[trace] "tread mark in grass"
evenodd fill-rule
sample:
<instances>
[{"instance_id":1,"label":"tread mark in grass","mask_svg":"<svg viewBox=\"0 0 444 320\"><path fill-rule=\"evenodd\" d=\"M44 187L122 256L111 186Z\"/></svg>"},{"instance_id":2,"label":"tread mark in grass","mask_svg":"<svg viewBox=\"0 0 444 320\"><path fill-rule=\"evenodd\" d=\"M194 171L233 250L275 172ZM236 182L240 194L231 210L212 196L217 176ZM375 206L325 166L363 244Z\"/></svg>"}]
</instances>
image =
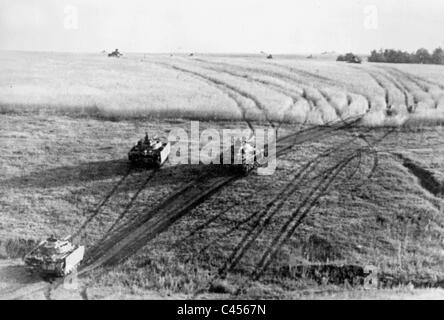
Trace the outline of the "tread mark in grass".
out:
<instances>
[{"instance_id":1,"label":"tread mark in grass","mask_svg":"<svg viewBox=\"0 0 444 320\"><path fill-rule=\"evenodd\" d=\"M226 262L219 271L219 275L223 277L226 273L234 268L254 242L256 240L271 221L275 214L285 205L285 201L295 193L299 189L300 185L314 169L320 159L327 156L333 152L338 152L338 150L344 146L348 146L353 141L357 138L353 138L346 142L331 148L306 164L298 171L292 181L291 181L261 210L257 211L245 219L241 221L233 228L223 235L226 236L238 229L242 225L249 222L253 222L248 231ZM323 171L319 176L326 174Z\"/></svg>"},{"instance_id":2,"label":"tread mark in grass","mask_svg":"<svg viewBox=\"0 0 444 320\"><path fill-rule=\"evenodd\" d=\"M289 95L294 99L300 98L304 99L309 105L311 110L318 106L319 102L319 99L312 98L307 95L307 86L311 86L311 84L307 82L302 80L298 80L293 77L283 74L275 72L271 72L271 75L276 78L282 80L283 78L285 82L299 85L303 84L302 91L302 96L296 95L298 96L291 95L288 88L282 87L272 83L261 80L252 79L274 87L273 88L284 94ZM246 74L240 75L222 68L227 67L232 68L237 66L226 63L215 63L200 59L199 61L204 62L208 64L214 64L221 65L221 68L210 68L213 70L230 74L240 77L245 78L251 78ZM328 105L335 110L336 114L338 114L336 108L332 105L328 96L323 91L322 93L320 89L312 87L321 93L321 95ZM305 75L309 74L312 78L315 75L310 73L302 70L290 68L294 72L303 73L301 74ZM264 72L264 70L251 70L249 67L248 70L252 72L260 73L260 71ZM287 67L278 64L284 71L289 71ZM325 83L325 79L329 79L321 76L317 76L315 77L322 79ZM369 106L369 101L365 96L364 98ZM305 124L308 119L307 116L303 124ZM338 116L339 120L341 118Z\"/></svg>"},{"instance_id":3,"label":"tread mark in grass","mask_svg":"<svg viewBox=\"0 0 444 320\"><path fill-rule=\"evenodd\" d=\"M275 238L262 257L253 276L258 279L268 267L283 244L289 240L294 233L296 229L302 222L305 217L316 204L320 197L322 197L340 173L351 161L357 157L361 157L362 152L366 152L373 153L375 144L379 144L381 142L389 135L394 132L394 128L386 133L373 144L370 144L366 138L361 137L369 146L355 150L349 157L335 165L329 173L320 182L312 191L309 197L307 197L304 201L293 213L291 217ZM299 214L302 208L307 204L310 197L316 193L321 188L321 192L311 201L306 210ZM370 179L376 169L373 167L370 174L366 179ZM377 167L378 163L376 156L375 164ZM328 182L323 184L323 180ZM335 173L334 170L338 170Z\"/></svg>"},{"instance_id":4,"label":"tread mark in grass","mask_svg":"<svg viewBox=\"0 0 444 320\"><path fill-rule=\"evenodd\" d=\"M292 236L297 228L305 217L316 204L319 199L327 192L329 187L340 173L356 156L355 153L346 160L337 165L314 187L310 193L302 203L292 214L285 225L282 228L262 257L253 276L258 279L269 265L282 245ZM301 210L306 206L307 206L305 210Z\"/></svg>"},{"instance_id":5,"label":"tread mark in grass","mask_svg":"<svg viewBox=\"0 0 444 320\"><path fill-rule=\"evenodd\" d=\"M130 174L131 172L131 168L129 168L125 174L122 177L114 186L110 192L106 195L93 211L92 213L81 226L73 235L72 237L73 239L78 237L94 218L98 215L102 208L109 200L115 193L117 190L123 183Z\"/></svg>"},{"instance_id":6,"label":"tread mark in grass","mask_svg":"<svg viewBox=\"0 0 444 320\"><path fill-rule=\"evenodd\" d=\"M301 75L308 78L313 78L317 80L335 88L337 87L337 82L330 78L326 77L301 69L283 65L278 63L272 62L266 62L266 64L277 66L286 71ZM361 97L364 98L367 104L369 110L371 107L371 103L369 97L353 92L348 91L348 93L352 93ZM301 80L297 82L303 83L301 82L303 82L307 84L311 84L307 81L303 81ZM296 80L290 77L292 81L296 81ZM346 90L343 86L342 89ZM327 101L328 103L328 99L326 99Z\"/></svg>"},{"instance_id":7,"label":"tread mark in grass","mask_svg":"<svg viewBox=\"0 0 444 320\"><path fill-rule=\"evenodd\" d=\"M117 224L122 220L132 207L135 201L141 192L145 189L148 184L154 177L157 171L158 170L153 170L134 194L131 198L130 200L125 207L111 227L105 232L105 235L103 239L98 242L101 243L111 231L113 231Z\"/></svg>"},{"instance_id":8,"label":"tread mark in grass","mask_svg":"<svg viewBox=\"0 0 444 320\"><path fill-rule=\"evenodd\" d=\"M258 110L260 110L263 115L272 128L276 128L274 124L270 119L269 114L266 107L253 95L247 92L233 86L225 82L218 79L212 78L214 77L207 76L198 72L186 69L175 65L159 63L160 65L171 68L178 71L196 76L207 80L213 83L224 87L252 101Z\"/></svg>"},{"instance_id":9,"label":"tread mark in grass","mask_svg":"<svg viewBox=\"0 0 444 320\"><path fill-rule=\"evenodd\" d=\"M281 94L282 94L291 99L291 103L286 109L283 113L282 119L278 126L276 130L279 130L286 116L292 109L296 103L302 99L301 95L293 90L284 87L272 82L254 77L247 74L242 74L215 67L210 67L206 66L208 67L203 67L206 69L219 72L228 74L232 76L248 80L249 82L259 83L268 87L272 90ZM199 60L207 64L211 64L211 63L201 59Z\"/></svg>"},{"instance_id":10,"label":"tread mark in grass","mask_svg":"<svg viewBox=\"0 0 444 320\"><path fill-rule=\"evenodd\" d=\"M231 99L239 109L241 112L242 120L246 122L249 128L254 132L254 128L251 123L251 121L246 118L246 110L242 102L238 98L235 91L229 89L222 85L218 84L203 76L199 74L192 74L188 73L189 76L193 77L202 81L213 88L217 89L217 90ZM156 62L155 64L159 65L159 66L173 69L177 71L178 70L171 65L166 63Z\"/></svg>"},{"instance_id":11,"label":"tread mark in grass","mask_svg":"<svg viewBox=\"0 0 444 320\"><path fill-rule=\"evenodd\" d=\"M406 78L407 79L414 84L421 90L425 93L430 96L435 103L435 108L438 108L439 100L440 99L435 99L431 93L430 94L430 85L433 86L437 86L439 89L444 90L444 86L438 83L433 82L400 70L396 68L392 67L382 67L382 69L390 70L391 72L396 74L402 78ZM418 98L414 97L415 101L415 105L419 103ZM425 85L423 83L427 83L429 86Z\"/></svg>"}]
</instances>

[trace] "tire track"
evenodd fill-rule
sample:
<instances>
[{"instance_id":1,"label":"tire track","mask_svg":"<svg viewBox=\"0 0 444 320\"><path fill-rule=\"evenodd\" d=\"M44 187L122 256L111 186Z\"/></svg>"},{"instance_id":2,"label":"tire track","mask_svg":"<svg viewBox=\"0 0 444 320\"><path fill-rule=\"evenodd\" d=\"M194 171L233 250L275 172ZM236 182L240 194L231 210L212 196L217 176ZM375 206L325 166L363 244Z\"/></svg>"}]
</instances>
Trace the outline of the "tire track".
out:
<instances>
[{"instance_id":1,"label":"tire track","mask_svg":"<svg viewBox=\"0 0 444 320\"><path fill-rule=\"evenodd\" d=\"M262 65L278 67L278 68L287 73L295 73L307 78L311 78L315 80L331 87L341 89L364 99L369 109L372 107L371 96L362 94L355 92L346 90L346 84L342 87L338 87L338 82L330 78L322 76L318 74L312 73L305 70L283 65L275 62L267 61L269 62L262 62ZM292 77L274 70L264 69L257 67L249 67L217 61L211 61L198 58L194 61L199 61L203 63L219 66L221 71L226 70L223 68L233 68L237 70L241 69L246 72L256 73L273 77L280 80L283 78L288 82L298 84L298 85L303 84L313 87L311 83L303 80ZM312 106L316 104L316 100L308 101ZM348 104L351 104L349 93L348 96Z\"/></svg>"},{"instance_id":2,"label":"tire track","mask_svg":"<svg viewBox=\"0 0 444 320\"><path fill-rule=\"evenodd\" d=\"M265 119L274 130L276 125L271 121L269 113L266 107L256 97L249 93L229 84L225 82L210 76L207 76L198 72L183 68L172 64L157 62L158 65L165 67L201 78L202 78L216 85L221 86L232 91L241 96L252 101L258 110L264 115Z\"/></svg>"},{"instance_id":3,"label":"tire track","mask_svg":"<svg viewBox=\"0 0 444 320\"><path fill-rule=\"evenodd\" d=\"M364 136L360 135L346 142L339 146L335 146L331 148L332 150L328 151L324 154L319 156L319 158L327 156L334 152L347 152L349 149L342 149L343 144L345 146L358 139L363 139L367 146L364 147L360 146L346 159L340 162L333 167L322 172L310 180L312 181L321 178L319 185L323 185L323 182L339 167L343 166L332 179L331 183L327 185L327 189L312 201L312 205L306 210L306 215L316 204L320 197L322 197L327 190L329 186L340 172L350 163L355 159L358 159L358 164L351 175L346 176L345 178L348 182L355 174L362 162L362 154L364 153L373 154L374 148ZM220 277L225 277L227 272L232 270L238 263L252 245L258 236L254 237L251 237L252 231L250 229L233 252L225 264L221 268L219 272ZM296 188L287 194L284 193L289 189L290 184L283 188L281 192L284 196L278 200L283 201L287 200L299 187L300 180L296 183ZM255 232L262 232L266 225L270 224L272 217L269 216L262 224L256 223L252 228L258 226L262 229ZM395 130L393 128L375 143L379 143ZM364 180L367 180L371 178L376 168L372 167L369 174ZM316 192L322 187L315 187L312 191L312 193ZM302 203L297 210L304 208L306 203ZM304 200L306 202L310 200L311 195ZM273 205L274 198L267 206ZM375 157L375 165L378 165L377 157ZM279 206L276 210L277 212L280 208ZM203 249L208 249L209 245ZM232 232L233 228L228 232Z\"/></svg>"},{"instance_id":4,"label":"tire track","mask_svg":"<svg viewBox=\"0 0 444 320\"><path fill-rule=\"evenodd\" d=\"M381 69L383 69L390 73L394 74L401 78L407 79L411 82L424 93L431 98L434 102L435 108L437 108L439 103L439 99L435 99L435 97L431 94L431 90L429 86L424 85L417 77L411 74L405 72L393 67L381 67ZM435 84L432 82L430 82L429 85L434 85L438 87L439 89L444 90L444 86L442 86L439 84ZM415 97L415 102L416 106L419 103L419 99Z\"/></svg>"},{"instance_id":5,"label":"tire track","mask_svg":"<svg viewBox=\"0 0 444 320\"><path fill-rule=\"evenodd\" d=\"M336 115L338 119L342 120L342 115L339 109L332 103L331 98L323 89L318 89L318 91L326 102L327 102L327 104L331 106L335 112ZM349 107L350 103L349 102L347 98L347 103Z\"/></svg>"},{"instance_id":6,"label":"tire track","mask_svg":"<svg viewBox=\"0 0 444 320\"><path fill-rule=\"evenodd\" d=\"M249 222L253 222L249 229L231 255L219 271L219 275L223 277L236 266L248 250L271 222L274 217L283 207L287 203L285 203L300 187L301 183L305 181L309 174L313 172L318 165L320 160L332 154L348 150L343 148L359 138L355 137L337 146L334 146L307 163L300 169L292 180L284 187L281 190L263 209L257 211L239 223L223 235L225 237L237 230L240 226ZM324 176L329 170L321 172L311 180ZM207 245L203 251L209 249Z\"/></svg>"},{"instance_id":7,"label":"tire track","mask_svg":"<svg viewBox=\"0 0 444 320\"><path fill-rule=\"evenodd\" d=\"M330 85L334 85L334 80L330 78L314 73L301 69L293 67L294 66L284 65L276 62L270 61L265 61L261 64L270 65L283 69L281 70L289 71L293 73L299 74L307 78L312 78L317 81L325 83Z\"/></svg>"},{"instance_id":8,"label":"tire track","mask_svg":"<svg viewBox=\"0 0 444 320\"><path fill-rule=\"evenodd\" d=\"M279 138L278 143L289 143L285 146L279 146L279 150L276 151L276 156L278 157L284 154L295 145L298 145L310 141L315 141L329 134L332 134L336 131L343 129L349 129L359 123L366 113L356 116L352 116L342 120L343 121L332 121L322 126L316 126L306 129L300 131L296 134L291 134Z\"/></svg>"},{"instance_id":9,"label":"tire track","mask_svg":"<svg viewBox=\"0 0 444 320\"><path fill-rule=\"evenodd\" d=\"M227 184L242 177L237 175L232 175L221 177L211 177L206 174L203 174L188 184L182 187L158 206L154 209L139 217L112 236L100 246L88 250L84 264L79 270L77 274L80 277L88 273L101 266L113 265L127 258L152 239L167 229L171 224L175 222L191 210L203 202ZM287 146L279 147L276 153L276 156L282 155L295 145L305 142L314 140L337 130L344 129L354 125L359 122L363 115L347 119L351 122L345 124L341 122L332 122L328 126L315 127L304 130L279 138L279 142L292 142L292 146ZM42 283L32 292L36 292L47 289L49 283ZM27 289L26 294L29 294L30 290L29 286L24 286L14 291L16 299L21 289ZM63 281L59 281L50 285L55 288L63 283Z\"/></svg>"},{"instance_id":10,"label":"tire track","mask_svg":"<svg viewBox=\"0 0 444 320\"><path fill-rule=\"evenodd\" d=\"M143 190L145 189L148 184L154 177L157 171L157 169L152 171L150 175L147 177L143 183L134 194L129 201L114 223L111 226L105 233L105 237L114 230L114 229L118 224L126 215L133 206L135 201ZM103 239L98 242L101 243L104 239L103 237Z\"/></svg>"},{"instance_id":11,"label":"tire track","mask_svg":"<svg viewBox=\"0 0 444 320\"><path fill-rule=\"evenodd\" d=\"M205 252L207 250L213 245L217 243L221 238L225 238L251 221L257 227L257 221L261 219L273 209L275 214L282 206L284 201L288 199L293 194L300 182L304 179L306 175L312 172L312 168L321 158L329 156L332 152L340 150L344 147L356 140L356 138L352 138L343 143L338 146L334 146L330 148L305 164L302 168L292 171L295 175L292 180L283 187L269 202L241 221L236 222L235 226L231 228L226 232L222 234L202 249L201 252Z\"/></svg>"},{"instance_id":12,"label":"tire track","mask_svg":"<svg viewBox=\"0 0 444 320\"><path fill-rule=\"evenodd\" d=\"M386 70L390 70L395 73L402 76L402 77L406 78L414 84L419 88L426 93L429 93L429 87L424 85L424 84L419 81L417 77L411 74L401 71L401 70L394 67L385 66L381 66L380 68ZM438 84L433 84L438 86L440 85Z\"/></svg>"},{"instance_id":13,"label":"tire track","mask_svg":"<svg viewBox=\"0 0 444 320\"><path fill-rule=\"evenodd\" d=\"M101 249L101 254L95 257L90 257L89 262L82 271L82 274L102 265L112 265L126 259L149 241L168 228L173 223L187 213L193 208L204 201L221 188L239 177L235 175L215 178L200 182L194 181L184 188L179 196L176 194L170 198L176 201L167 201L157 208L157 214L149 215L147 221L141 224L137 223L124 230L116 238L111 238Z\"/></svg>"},{"instance_id":14,"label":"tire track","mask_svg":"<svg viewBox=\"0 0 444 320\"><path fill-rule=\"evenodd\" d=\"M283 95L291 99L291 103L284 111L282 115L282 120L277 124L276 131L278 132L282 125L284 121L293 109L296 104L300 101L304 99L300 93L293 89L288 88L269 81L246 74L243 74L225 69L219 68L212 66L206 66L205 69L218 72L227 74L234 77L241 78L254 83L258 83L267 87L274 91ZM211 65L212 63L208 61L201 59L197 59L207 65ZM305 124L307 120L307 115L304 120L303 124Z\"/></svg>"},{"instance_id":15,"label":"tire track","mask_svg":"<svg viewBox=\"0 0 444 320\"><path fill-rule=\"evenodd\" d=\"M229 212L238 205L236 204L235 204L226 209L223 210L219 213L213 217L209 219L197 227L186 236L182 238L174 243L173 243L171 247L174 247L179 245L183 243L187 240L193 237L201 231L205 229L207 227L212 223L219 219L225 214Z\"/></svg>"},{"instance_id":16,"label":"tire track","mask_svg":"<svg viewBox=\"0 0 444 320\"><path fill-rule=\"evenodd\" d=\"M307 92L308 87L315 90L319 93L326 104L336 111L335 107L329 103L329 99L326 99L322 92L320 92L320 89L313 86L305 81L296 79L293 77L276 72L268 70L251 68L243 68L243 70L247 70L254 73L262 74L264 73L282 81L283 78L285 82L291 84L295 84L301 86L302 92L300 96L303 99L309 104L311 111L315 110L317 106L320 110L322 107L319 103L320 99L316 99L308 95ZM198 60L207 64L215 64L220 66L220 68L213 67L209 69L221 72L231 74L234 76L245 78L249 76L242 76L231 71L226 70L226 68L237 68L237 66L228 63L214 62L207 61L207 60L200 59ZM288 92L292 90L290 89L276 85L276 84L264 81L256 80L257 81L274 88L276 90L288 96ZM299 97L299 95L291 97L296 101ZM304 124L308 121L308 117L306 117ZM323 121L326 122L323 114ZM366 100L368 102L367 98L364 97ZM282 67L286 69L283 65Z\"/></svg>"},{"instance_id":17,"label":"tire track","mask_svg":"<svg viewBox=\"0 0 444 320\"><path fill-rule=\"evenodd\" d=\"M115 233L112 237L108 238L106 242L99 244L92 248L88 251L88 255L86 260L86 264L92 264L96 260L110 248L119 242L124 240L126 235L130 233L140 225L148 221L161 209L162 203L161 205L152 210L146 214L131 221L115 232ZM166 200L163 204L167 203L171 201L175 198L181 196L192 184L192 183L198 181L198 177L197 179L181 187L166 199ZM87 271L83 270L82 272L84 273ZM97 267L99 265L96 263Z\"/></svg>"},{"instance_id":18,"label":"tire track","mask_svg":"<svg viewBox=\"0 0 444 320\"><path fill-rule=\"evenodd\" d=\"M434 100L432 96L430 94L428 89L421 85L417 81L395 68L391 67L378 67L382 70L383 70L389 74L393 77L398 81L402 83L402 87L411 97L412 102L410 106L408 105L410 107L409 111L410 113L410 108L412 111L416 110L417 106L419 102L419 98L413 93L411 92L412 90L405 84L404 79L407 79L423 92L429 96ZM436 100L435 103L437 103Z\"/></svg>"},{"instance_id":19,"label":"tire track","mask_svg":"<svg viewBox=\"0 0 444 320\"><path fill-rule=\"evenodd\" d=\"M210 80L205 77L198 74L188 74L191 76L202 81L211 87L216 89L223 94L229 97L234 102L241 112L242 120L247 123L248 127L254 132L254 128L251 122L246 115L247 111L245 107L244 108L243 103L238 97L238 95L242 97L239 93L230 89L223 85ZM159 62L155 62L155 64L159 65L165 68L173 68L170 64Z\"/></svg>"},{"instance_id":20,"label":"tire track","mask_svg":"<svg viewBox=\"0 0 444 320\"><path fill-rule=\"evenodd\" d=\"M325 195L329 188L341 172L356 158L361 158L363 152L372 154L374 151L374 144L379 144L395 131L393 128L386 133L373 144L370 144L368 140L364 137L363 140L366 142L367 146L356 149L353 153L343 160L337 163L321 180L316 187L313 188L310 193L292 214L265 252L258 264L253 275L255 279L258 279L268 267L278 252L282 247L292 236L297 228L316 204L321 197ZM372 167L370 173L365 180L370 179L376 170L376 167ZM378 165L377 156L374 165ZM356 186L353 190L357 190ZM311 197L313 200L309 201ZM301 210L305 207L305 210Z\"/></svg>"},{"instance_id":21,"label":"tire track","mask_svg":"<svg viewBox=\"0 0 444 320\"><path fill-rule=\"evenodd\" d=\"M346 90L346 86L342 87L342 88L337 86L338 82L330 78L298 68L292 67L293 66L288 66L275 62L267 61L262 64L271 65L281 68L283 70L293 73L298 74L306 78L312 78L318 82L321 82L334 88L338 88L342 89L346 91L346 93L351 93L358 96L362 97L366 102L369 110L371 106L370 96L362 95L358 93ZM351 96L347 95L348 105L351 105L350 97ZM324 97L328 103L330 97ZM304 83L309 84L309 81ZM335 110L334 106L332 106ZM317 90L321 91L320 89Z\"/></svg>"},{"instance_id":22,"label":"tire track","mask_svg":"<svg viewBox=\"0 0 444 320\"><path fill-rule=\"evenodd\" d=\"M249 229L233 252L219 271L218 274L223 278L225 277L227 272L231 271L237 264L254 242L257 239L274 216L286 203L280 199L285 199L291 195L294 191L294 185L297 185L306 178L311 171L311 168L315 162L311 162L306 165L303 168L296 176L294 180L290 184L289 189L284 190L284 194L279 194L270 202L267 205L263 210L257 211L249 217L239 223L233 228L228 231L224 236L227 236L236 230L242 225L252 221L252 225Z\"/></svg>"},{"instance_id":23,"label":"tire track","mask_svg":"<svg viewBox=\"0 0 444 320\"><path fill-rule=\"evenodd\" d=\"M353 153L349 158L333 167L330 172L326 174L316 186L312 190L302 203L292 214L290 218L280 231L262 257L253 276L257 280L269 265L282 245L293 235L296 229L322 196L326 193L336 178L347 165L356 157L356 153ZM301 211L305 206L307 206L305 210Z\"/></svg>"},{"instance_id":24,"label":"tire track","mask_svg":"<svg viewBox=\"0 0 444 320\"><path fill-rule=\"evenodd\" d=\"M333 88L338 89L344 90L347 97L347 104L349 107L352 102L350 95L350 93L354 94L358 96L362 97L367 105L367 110L371 110L371 105L370 98L366 96L353 92L349 91L337 86L337 82L335 82L331 79L323 76L300 69L289 66L287 66L274 62L264 62L263 64L267 65L271 65L279 68L287 72L298 74L301 78L298 80L292 77L285 76L286 79L304 85L304 98L311 100L311 106L321 107L318 100L313 98L308 97L307 91L306 91L308 87L315 89L320 95L323 102L333 109L338 119L342 119L342 115L340 110L333 104L330 96L325 92L325 88L323 89L318 86L314 86L308 81L303 79L311 78L319 82L321 82Z\"/></svg>"},{"instance_id":25,"label":"tire track","mask_svg":"<svg viewBox=\"0 0 444 320\"><path fill-rule=\"evenodd\" d=\"M418 86L423 88L424 91L428 91L428 88L421 83L422 82L426 83L431 86L435 86L442 90L444 90L444 85L440 83L436 82L434 82L425 78L415 75L409 73L404 71L398 70L400 71L413 82L415 82Z\"/></svg>"},{"instance_id":26,"label":"tire track","mask_svg":"<svg viewBox=\"0 0 444 320\"><path fill-rule=\"evenodd\" d=\"M129 168L128 168L127 172L123 175L121 179L116 183L112 189L102 200L96 207L93 211L92 213L86 220L72 236L71 239L76 239L86 228L93 219L98 215L101 210L115 193L118 189L128 177L133 169Z\"/></svg>"},{"instance_id":27,"label":"tire track","mask_svg":"<svg viewBox=\"0 0 444 320\"><path fill-rule=\"evenodd\" d=\"M366 70L365 72L371 77L384 92L384 100L386 104L386 108L389 109L391 108L392 104L392 100L390 96L390 92L389 90L381 80L375 74L370 71Z\"/></svg>"},{"instance_id":28,"label":"tire track","mask_svg":"<svg viewBox=\"0 0 444 320\"><path fill-rule=\"evenodd\" d=\"M241 175L233 174L222 177L210 177L203 175L182 188L157 207L141 217L116 235L112 237L99 248L97 248L95 254L88 257L86 267L81 272L87 272L101 265L107 265L114 264L130 256L148 241L167 229L170 225L208 198L217 191L229 183L242 177ZM306 139L311 141L319 137L323 133L331 132L347 126L342 123L336 123L329 128L321 128L319 136L313 135L313 130L306 130L302 136L298 137L299 133L295 133L279 139L280 141L289 140L293 135L293 143L296 144L299 138L299 144ZM287 146L278 151L286 151L290 148Z\"/></svg>"},{"instance_id":29,"label":"tire track","mask_svg":"<svg viewBox=\"0 0 444 320\"><path fill-rule=\"evenodd\" d=\"M383 71L387 72L384 76L404 95L404 102L408 112L411 113L416 109L416 104L417 106L418 101L414 95L410 92L409 88L404 85L393 73L389 72L386 70Z\"/></svg>"}]
</instances>

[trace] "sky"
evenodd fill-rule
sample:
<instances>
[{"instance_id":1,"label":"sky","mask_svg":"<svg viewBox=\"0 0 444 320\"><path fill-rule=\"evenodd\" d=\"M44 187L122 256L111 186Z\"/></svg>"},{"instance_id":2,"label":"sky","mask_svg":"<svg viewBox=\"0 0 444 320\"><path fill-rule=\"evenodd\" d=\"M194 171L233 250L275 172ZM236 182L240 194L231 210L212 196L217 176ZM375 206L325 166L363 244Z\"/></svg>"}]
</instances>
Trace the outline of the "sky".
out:
<instances>
[{"instance_id":1,"label":"sky","mask_svg":"<svg viewBox=\"0 0 444 320\"><path fill-rule=\"evenodd\" d=\"M393 48L411 51L424 47L430 50L439 46L444 47L444 1L440 0L0 0L0 50L87 52L109 51L118 48L123 52L154 52L247 53L257 53L261 51L272 53L320 53L325 51L367 53L376 48Z\"/></svg>"}]
</instances>

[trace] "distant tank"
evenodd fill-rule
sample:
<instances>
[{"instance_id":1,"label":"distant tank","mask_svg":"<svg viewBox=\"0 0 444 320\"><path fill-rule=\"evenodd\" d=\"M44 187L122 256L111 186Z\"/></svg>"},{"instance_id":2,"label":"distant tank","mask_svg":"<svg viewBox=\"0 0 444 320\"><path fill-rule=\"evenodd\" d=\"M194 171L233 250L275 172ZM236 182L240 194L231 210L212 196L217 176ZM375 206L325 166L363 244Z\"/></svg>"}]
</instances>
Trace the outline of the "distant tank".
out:
<instances>
[{"instance_id":1,"label":"distant tank","mask_svg":"<svg viewBox=\"0 0 444 320\"><path fill-rule=\"evenodd\" d=\"M362 59L358 56L353 54L348 54L350 55L346 55L346 62L351 63L357 64L361 64L362 63Z\"/></svg>"},{"instance_id":2,"label":"distant tank","mask_svg":"<svg viewBox=\"0 0 444 320\"><path fill-rule=\"evenodd\" d=\"M360 64L362 63L362 59L358 56L352 53L346 53L348 54L338 56L337 59L337 61L344 61L350 63Z\"/></svg>"},{"instance_id":3,"label":"distant tank","mask_svg":"<svg viewBox=\"0 0 444 320\"><path fill-rule=\"evenodd\" d=\"M35 248L24 257L25 264L31 272L36 272L42 274L54 276L58 277L62 277L67 275L76 269L79 264L83 259L85 250L84 246L76 246L68 241L70 236L60 240L52 236L47 239L48 240L43 241Z\"/></svg>"},{"instance_id":4,"label":"distant tank","mask_svg":"<svg viewBox=\"0 0 444 320\"><path fill-rule=\"evenodd\" d=\"M147 167L160 167L167 159L169 155L170 151L170 142L162 142L157 138L149 138L147 133L144 139L139 140L137 144L132 148L128 154L128 159L132 165L141 165Z\"/></svg>"},{"instance_id":5,"label":"distant tank","mask_svg":"<svg viewBox=\"0 0 444 320\"><path fill-rule=\"evenodd\" d=\"M347 62L351 63L360 64L362 63L362 59L360 57L356 56L355 56L349 61Z\"/></svg>"},{"instance_id":6,"label":"distant tank","mask_svg":"<svg viewBox=\"0 0 444 320\"><path fill-rule=\"evenodd\" d=\"M118 49L115 49L114 51L108 54L108 57L114 57L118 58L122 56L123 54L118 51Z\"/></svg>"},{"instance_id":7,"label":"distant tank","mask_svg":"<svg viewBox=\"0 0 444 320\"><path fill-rule=\"evenodd\" d=\"M273 59L273 55L271 54L269 54L263 51L259 52L262 53L260 54L266 57L266 59Z\"/></svg>"},{"instance_id":8,"label":"distant tank","mask_svg":"<svg viewBox=\"0 0 444 320\"><path fill-rule=\"evenodd\" d=\"M225 163L223 160L224 157L222 153L220 156L220 162L224 167L228 167L245 175L251 172L255 168L257 164L256 149L253 143L254 139L252 137L249 141L245 140L241 141L240 146L231 145L230 151L227 150L226 152L230 152L231 156L230 163Z\"/></svg>"}]
</instances>

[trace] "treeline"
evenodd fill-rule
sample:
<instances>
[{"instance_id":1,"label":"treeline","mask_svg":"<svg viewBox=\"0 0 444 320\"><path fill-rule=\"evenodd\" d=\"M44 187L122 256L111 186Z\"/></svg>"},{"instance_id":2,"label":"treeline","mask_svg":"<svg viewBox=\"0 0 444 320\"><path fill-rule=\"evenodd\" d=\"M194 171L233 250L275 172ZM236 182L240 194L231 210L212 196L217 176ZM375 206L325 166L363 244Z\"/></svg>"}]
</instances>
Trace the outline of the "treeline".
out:
<instances>
[{"instance_id":1,"label":"treeline","mask_svg":"<svg viewBox=\"0 0 444 320\"><path fill-rule=\"evenodd\" d=\"M369 62L396 63L403 63L426 64L439 64L444 65L444 50L441 48L436 48L431 54L427 49L421 48L415 52L411 53L399 50L388 49L376 51L377 50L373 50L368 58Z\"/></svg>"}]
</instances>

